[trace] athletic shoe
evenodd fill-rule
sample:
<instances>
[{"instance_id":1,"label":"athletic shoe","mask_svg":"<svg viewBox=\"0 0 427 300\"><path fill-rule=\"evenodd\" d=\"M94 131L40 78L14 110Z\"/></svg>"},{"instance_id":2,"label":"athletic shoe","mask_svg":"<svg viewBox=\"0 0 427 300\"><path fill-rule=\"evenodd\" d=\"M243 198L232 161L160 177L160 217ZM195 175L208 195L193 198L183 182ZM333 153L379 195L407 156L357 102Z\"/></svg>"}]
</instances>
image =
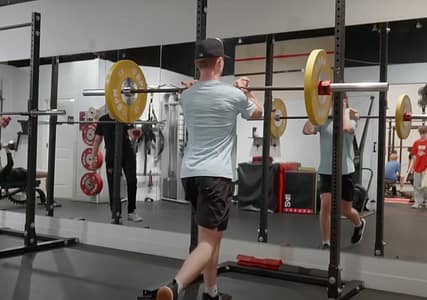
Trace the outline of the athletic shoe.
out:
<instances>
[{"instance_id":1,"label":"athletic shoe","mask_svg":"<svg viewBox=\"0 0 427 300\"><path fill-rule=\"evenodd\" d=\"M224 293L218 292L217 296L213 297L212 297L207 293L203 293L202 298L204 300L231 300L232 298L232 296Z\"/></svg>"},{"instance_id":2,"label":"athletic shoe","mask_svg":"<svg viewBox=\"0 0 427 300\"><path fill-rule=\"evenodd\" d=\"M321 250L329 250L330 248L330 244L328 243L322 243L322 245L320 247Z\"/></svg>"},{"instance_id":3,"label":"athletic shoe","mask_svg":"<svg viewBox=\"0 0 427 300\"><path fill-rule=\"evenodd\" d=\"M174 279L172 282L167 285L160 287L157 292L156 299L157 300L178 300L178 285L176 281Z\"/></svg>"},{"instance_id":4,"label":"athletic shoe","mask_svg":"<svg viewBox=\"0 0 427 300\"><path fill-rule=\"evenodd\" d=\"M355 227L354 230L351 240L351 242L354 246L355 245L359 244L363 237L364 232L366 225L366 220L362 218L361 217L361 221L362 225L358 227Z\"/></svg>"},{"instance_id":5,"label":"athletic shoe","mask_svg":"<svg viewBox=\"0 0 427 300\"><path fill-rule=\"evenodd\" d=\"M115 219L113 217L111 220L111 224L121 225L123 225L123 222L121 218L119 219L119 223L117 224L115 223Z\"/></svg>"},{"instance_id":6,"label":"athletic shoe","mask_svg":"<svg viewBox=\"0 0 427 300\"><path fill-rule=\"evenodd\" d=\"M411 208L418 209L422 208L422 205L415 203L411 206Z\"/></svg>"},{"instance_id":7,"label":"athletic shoe","mask_svg":"<svg viewBox=\"0 0 427 300\"><path fill-rule=\"evenodd\" d=\"M132 212L134 213L129 213L128 215L128 219L129 221L138 222L142 222L143 220L143 218L139 216L138 216L136 212Z\"/></svg>"}]
</instances>

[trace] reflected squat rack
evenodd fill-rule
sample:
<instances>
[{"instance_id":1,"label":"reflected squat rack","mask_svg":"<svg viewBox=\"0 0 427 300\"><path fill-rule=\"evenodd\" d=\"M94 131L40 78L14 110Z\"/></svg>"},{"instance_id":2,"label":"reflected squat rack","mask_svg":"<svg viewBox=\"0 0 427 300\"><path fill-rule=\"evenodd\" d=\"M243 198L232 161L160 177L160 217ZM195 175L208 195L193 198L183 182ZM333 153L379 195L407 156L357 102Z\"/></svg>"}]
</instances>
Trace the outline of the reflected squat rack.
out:
<instances>
[{"instance_id":1,"label":"reflected squat rack","mask_svg":"<svg viewBox=\"0 0 427 300\"><path fill-rule=\"evenodd\" d=\"M26 27L31 27L31 46L30 69L30 98L28 108L29 127L28 138L27 179L26 187L27 201L25 216L25 232L13 230L8 228L0 228L0 236L5 235L22 238L24 239L24 245L16 247L0 250L0 258L22 255L26 253L41 251L74 245L79 242L77 238L63 238L47 235L36 235L35 216L35 195L36 189L35 182L37 154L37 122L38 118L37 114L31 114L30 112L38 110L39 77L40 55L40 33L41 17L40 13L32 12L32 22L8 26L0 27L0 31Z\"/></svg>"}]
</instances>

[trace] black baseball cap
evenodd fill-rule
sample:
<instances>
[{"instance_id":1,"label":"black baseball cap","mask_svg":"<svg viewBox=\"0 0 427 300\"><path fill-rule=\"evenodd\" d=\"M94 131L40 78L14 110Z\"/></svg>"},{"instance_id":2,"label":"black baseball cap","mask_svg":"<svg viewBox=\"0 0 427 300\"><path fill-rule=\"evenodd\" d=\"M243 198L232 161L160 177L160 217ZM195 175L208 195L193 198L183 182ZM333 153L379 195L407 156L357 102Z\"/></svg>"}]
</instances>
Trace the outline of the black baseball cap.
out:
<instances>
[{"instance_id":1,"label":"black baseball cap","mask_svg":"<svg viewBox=\"0 0 427 300\"><path fill-rule=\"evenodd\" d=\"M200 59L214 57L222 57L229 58L229 56L225 55L224 52L224 45L222 40L218 38L207 38L209 39L201 40L196 42L196 59Z\"/></svg>"}]
</instances>

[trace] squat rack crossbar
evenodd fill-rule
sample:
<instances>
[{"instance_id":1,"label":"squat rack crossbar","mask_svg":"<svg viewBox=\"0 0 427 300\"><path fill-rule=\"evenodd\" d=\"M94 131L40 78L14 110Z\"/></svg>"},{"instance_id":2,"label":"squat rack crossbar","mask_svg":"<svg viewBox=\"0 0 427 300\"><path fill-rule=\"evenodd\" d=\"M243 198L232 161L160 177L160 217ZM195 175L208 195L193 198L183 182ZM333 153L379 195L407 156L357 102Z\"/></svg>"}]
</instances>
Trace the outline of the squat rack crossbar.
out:
<instances>
[{"instance_id":1,"label":"squat rack crossbar","mask_svg":"<svg viewBox=\"0 0 427 300\"><path fill-rule=\"evenodd\" d=\"M34 23L30 22L26 22L28 23L23 23L19 24L11 25L0 27L0 31L4 31L20 28L33 26L31 25Z\"/></svg>"},{"instance_id":2,"label":"squat rack crossbar","mask_svg":"<svg viewBox=\"0 0 427 300\"><path fill-rule=\"evenodd\" d=\"M24 245L12 248L0 250L0 258L21 255L26 253L47 250L72 245L79 241L75 238L63 238L36 234L35 221L35 198L36 188L35 184L37 156L37 137L38 115L56 115L61 114L56 111L49 114L49 113L38 110L39 78L40 56L40 40L41 14L33 11L31 23L27 23L0 28L0 30L5 30L23 27L27 26L31 26L31 45L30 68L30 97L28 101L28 111L21 114L29 117L28 126L28 140L27 161L26 204L24 232L16 231L6 228L0 228L0 236L3 234L24 238ZM42 241L39 244L38 240Z\"/></svg>"}]
</instances>

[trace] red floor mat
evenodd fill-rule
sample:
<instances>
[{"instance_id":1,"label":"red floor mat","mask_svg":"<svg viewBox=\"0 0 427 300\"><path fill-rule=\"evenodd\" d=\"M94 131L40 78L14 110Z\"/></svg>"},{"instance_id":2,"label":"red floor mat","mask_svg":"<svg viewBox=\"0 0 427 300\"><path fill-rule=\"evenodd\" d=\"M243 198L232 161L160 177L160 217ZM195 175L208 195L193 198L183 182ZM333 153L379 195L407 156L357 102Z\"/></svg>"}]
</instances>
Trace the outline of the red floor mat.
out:
<instances>
[{"instance_id":1,"label":"red floor mat","mask_svg":"<svg viewBox=\"0 0 427 300\"><path fill-rule=\"evenodd\" d=\"M397 204L410 204L410 199L406 198L384 198L384 202L386 203Z\"/></svg>"}]
</instances>

